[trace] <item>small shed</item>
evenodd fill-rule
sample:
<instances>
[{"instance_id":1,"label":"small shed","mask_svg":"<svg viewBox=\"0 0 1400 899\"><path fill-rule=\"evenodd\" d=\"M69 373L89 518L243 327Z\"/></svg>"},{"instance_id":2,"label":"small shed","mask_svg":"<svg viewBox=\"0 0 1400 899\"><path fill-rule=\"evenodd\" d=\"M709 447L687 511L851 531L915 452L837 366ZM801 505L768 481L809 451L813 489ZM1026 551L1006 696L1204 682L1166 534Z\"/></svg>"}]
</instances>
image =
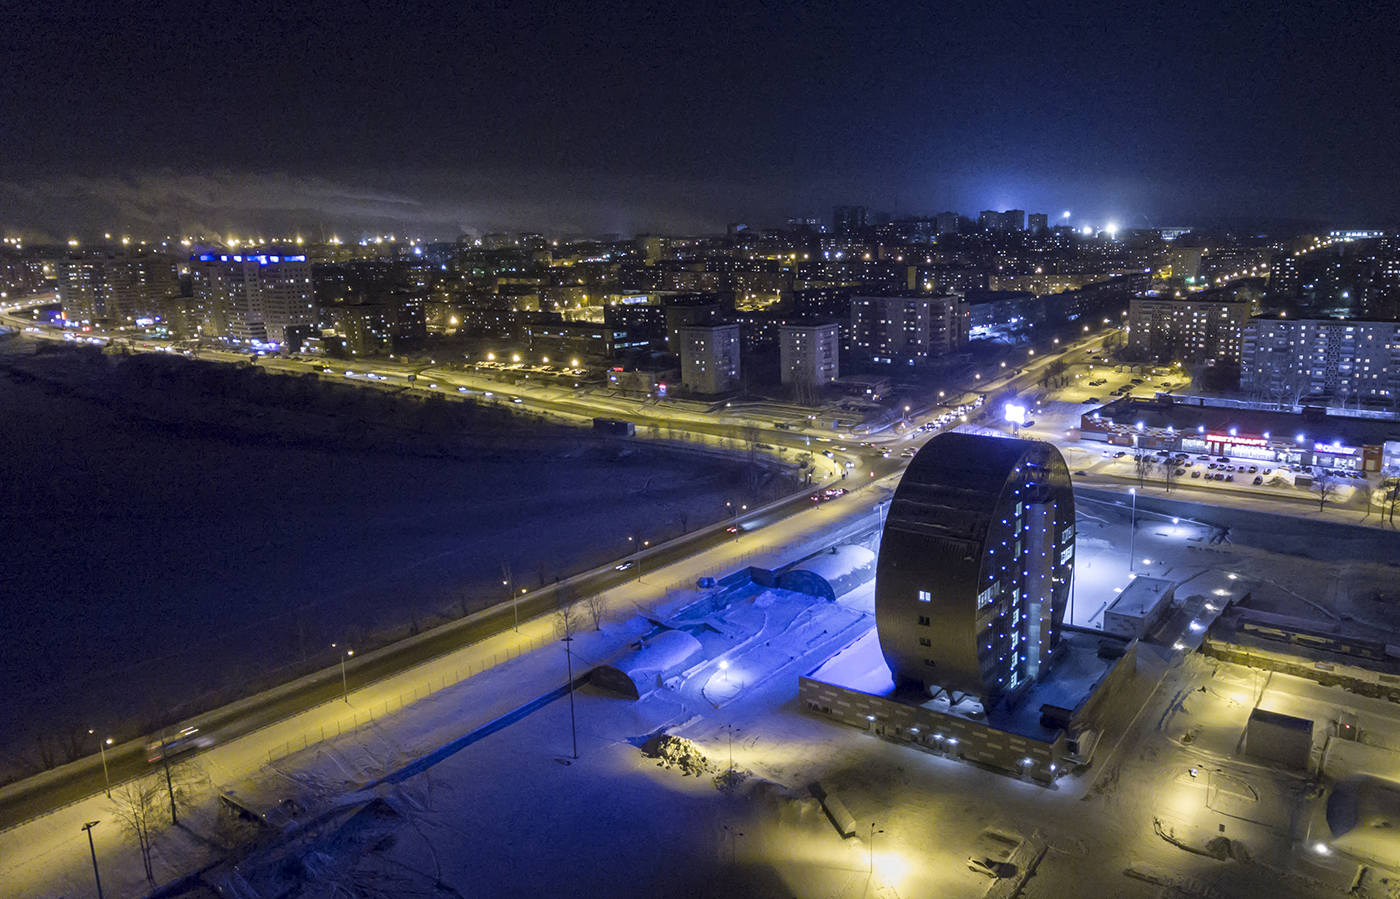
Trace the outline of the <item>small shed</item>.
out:
<instances>
[{"instance_id":1,"label":"small shed","mask_svg":"<svg viewBox=\"0 0 1400 899\"><path fill-rule=\"evenodd\" d=\"M1257 708L1251 713L1247 726L1245 748L1246 756L1276 763L1299 770L1307 770L1313 743L1313 721Z\"/></svg>"},{"instance_id":2,"label":"small shed","mask_svg":"<svg viewBox=\"0 0 1400 899\"><path fill-rule=\"evenodd\" d=\"M1172 581L1165 579L1139 576L1133 579L1104 613L1103 628L1105 632L1131 639L1139 638L1156 624L1170 608L1173 591Z\"/></svg>"}]
</instances>

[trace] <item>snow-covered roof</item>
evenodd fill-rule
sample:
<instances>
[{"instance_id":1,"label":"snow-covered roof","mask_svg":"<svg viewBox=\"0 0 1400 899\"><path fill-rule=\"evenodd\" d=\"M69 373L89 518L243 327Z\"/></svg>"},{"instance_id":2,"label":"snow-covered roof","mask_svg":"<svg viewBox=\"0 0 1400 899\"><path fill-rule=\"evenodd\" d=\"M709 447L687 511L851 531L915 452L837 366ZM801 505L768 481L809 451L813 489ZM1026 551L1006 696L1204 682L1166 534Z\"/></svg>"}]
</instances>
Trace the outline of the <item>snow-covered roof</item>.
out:
<instances>
[{"instance_id":1,"label":"snow-covered roof","mask_svg":"<svg viewBox=\"0 0 1400 899\"><path fill-rule=\"evenodd\" d=\"M876 557L874 552L861 546L846 544L837 546L803 560L780 573L775 580L779 588L822 597L833 601L875 578Z\"/></svg>"},{"instance_id":2,"label":"snow-covered roof","mask_svg":"<svg viewBox=\"0 0 1400 899\"><path fill-rule=\"evenodd\" d=\"M590 682L631 699L638 699L656 687L657 682L680 672L702 649L701 643L690 633L680 630L666 630L649 639L642 647L617 660L613 664L600 666L589 673Z\"/></svg>"}]
</instances>

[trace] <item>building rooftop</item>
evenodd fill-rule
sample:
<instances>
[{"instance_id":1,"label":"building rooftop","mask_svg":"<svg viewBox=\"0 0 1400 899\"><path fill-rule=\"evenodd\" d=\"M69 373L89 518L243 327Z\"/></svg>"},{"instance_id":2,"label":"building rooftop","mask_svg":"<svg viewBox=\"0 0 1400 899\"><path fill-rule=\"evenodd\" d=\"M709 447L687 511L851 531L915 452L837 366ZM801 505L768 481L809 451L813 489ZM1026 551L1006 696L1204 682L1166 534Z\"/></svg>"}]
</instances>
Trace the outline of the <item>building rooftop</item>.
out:
<instances>
[{"instance_id":1,"label":"building rooftop","mask_svg":"<svg viewBox=\"0 0 1400 899\"><path fill-rule=\"evenodd\" d=\"M1130 581L1128 585L1109 607L1109 611L1122 615L1144 617L1153 611L1162 598L1171 591L1173 582L1167 579L1139 576Z\"/></svg>"},{"instance_id":2,"label":"building rooftop","mask_svg":"<svg viewBox=\"0 0 1400 899\"><path fill-rule=\"evenodd\" d=\"M1300 433L1305 435L1305 441L1324 443L1339 441L1345 445L1379 445L1389 440L1400 440L1400 421L1394 420L1346 417L1335 415L1275 411L1204 405L1204 398L1192 398L1190 402L1167 397L1162 399L1146 400L1124 398L1086 414L1090 417L1098 416L1123 426L1134 427L1140 421L1145 428L1172 428L1181 432L1200 431L1224 434L1234 427L1240 434L1259 435L1267 433L1275 436L1282 442L1292 441Z\"/></svg>"},{"instance_id":3,"label":"building rooftop","mask_svg":"<svg viewBox=\"0 0 1400 899\"><path fill-rule=\"evenodd\" d=\"M1110 635L1066 630L1059 651L1048 676L1038 682L1012 706L1004 702L987 711L974 699L967 699L951 707L946 696L920 701L896 689L892 674L882 654L876 632L872 629L808 675L812 680L907 704L916 705L1032 739L1049 742L1058 731L1041 724L1041 709L1045 704L1072 710L1085 701L1118 661L1100 658L1098 652L1101 641L1115 639Z\"/></svg>"}]
</instances>

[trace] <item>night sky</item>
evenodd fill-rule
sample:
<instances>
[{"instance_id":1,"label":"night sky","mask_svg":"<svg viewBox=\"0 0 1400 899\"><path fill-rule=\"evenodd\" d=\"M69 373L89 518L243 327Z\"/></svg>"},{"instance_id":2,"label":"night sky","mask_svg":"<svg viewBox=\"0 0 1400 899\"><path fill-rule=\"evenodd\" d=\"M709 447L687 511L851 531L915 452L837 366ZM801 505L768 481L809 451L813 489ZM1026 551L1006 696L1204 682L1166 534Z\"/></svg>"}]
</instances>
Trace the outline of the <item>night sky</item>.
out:
<instances>
[{"instance_id":1,"label":"night sky","mask_svg":"<svg viewBox=\"0 0 1400 899\"><path fill-rule=\"evenodd\" d=\"M309 238L386 231L438 239L487 230L529 228L555 233L711 232L731 222L781 226L790 216L829 216L832 204L855 203L898 215L1017 207L1086 222L1165 226L1223 222L1387 226L1400 216L1400 3L786 3L459 3L149 4L3 1L0 37L0 228L59 239L119 231L140 235L301 231Z\"/></svg>"}]
</instances>

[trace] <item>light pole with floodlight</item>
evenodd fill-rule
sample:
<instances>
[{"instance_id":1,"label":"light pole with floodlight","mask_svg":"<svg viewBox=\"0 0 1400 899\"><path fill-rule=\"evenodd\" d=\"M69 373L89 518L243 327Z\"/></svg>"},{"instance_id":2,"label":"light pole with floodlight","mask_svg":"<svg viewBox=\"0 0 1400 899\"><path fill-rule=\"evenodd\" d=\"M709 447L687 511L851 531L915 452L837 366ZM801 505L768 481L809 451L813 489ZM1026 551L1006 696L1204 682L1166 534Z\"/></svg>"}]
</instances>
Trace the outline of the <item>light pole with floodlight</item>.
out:
<instances>
[{"instance_id":1,"label":"light pole with floodlight","mask_svg":"<svg viewBox=\"0 0 1400 899\"><path fill-rule=\"evenodd\" d=\"M1130 493L1132 497L1132 515L1130 533L1130 573L1134 570L1134 566L1136 518L1136 488L1130 488Z\"/></svg>"},{"instance_id":2,"label":"light pole with floodlight","mask_svg":"<svg viewBox=\"0 0 1400 899\"><path fill-rule=\"evenodd\" d=\"M571 644L574 638L572 634L566 634L562 640L566 646L566 659L570 702L571 724L571 730L573 746L573 759L578 760L576 724L571 656Z\"/></svg>"},{"instance_id":3,"label":"light pole with floodlight","mask_svg":"<svg viewBox=\"0 0 1400 899\"><path fill-rule=\"evenodd\" d=\"M109 737L104 740L99 740L99 745L104 773L104 778L106 785L106 792L107 798L111 799L111 792L109 771L105 754L105 746L112 744L113 740ZM89 729L89 735L95 735L94 729Z\"/></svg>"},{"instance_id":4,"label":"light pole with floodlight","mask_svg":"<svg viewBox=\"0 0 1400 899\"><path fill-rule=\"evenodd\" d=\"M348 705L348 682L346 672L346 658L353 656L353 650L348 649L344 651L338 651L339 662L342 675L343 699ZM338 650L338 645L333 642L332 647Z\"/></svg>"},{"instance_id":5,"label":"light pole with floodlight","mask_svg":"<svg viewBox=\"0 0 1400 899\"><path fill-rule=\"evenodd\" d=\"M873 874L873 864L874 836L877 834L881 834L885 831L881 829L877 830L874 822L872 822L870 826L871 833L869 842L870 856L870 873Z\"/></svg>"},{"instance_id":6,"label":"light pole with floodlight","mask_svg":"<svg viewBox=\"0 0 1400 899\"><path fill-rule=\"evenodd\" d=\"M82 828L88 835L96 886L98 895L98 899L103 899L103 895L95 852L95 847L92 835L92 829L101 821L91 821L84 824Z\"/></svg>"}]
</instances>

